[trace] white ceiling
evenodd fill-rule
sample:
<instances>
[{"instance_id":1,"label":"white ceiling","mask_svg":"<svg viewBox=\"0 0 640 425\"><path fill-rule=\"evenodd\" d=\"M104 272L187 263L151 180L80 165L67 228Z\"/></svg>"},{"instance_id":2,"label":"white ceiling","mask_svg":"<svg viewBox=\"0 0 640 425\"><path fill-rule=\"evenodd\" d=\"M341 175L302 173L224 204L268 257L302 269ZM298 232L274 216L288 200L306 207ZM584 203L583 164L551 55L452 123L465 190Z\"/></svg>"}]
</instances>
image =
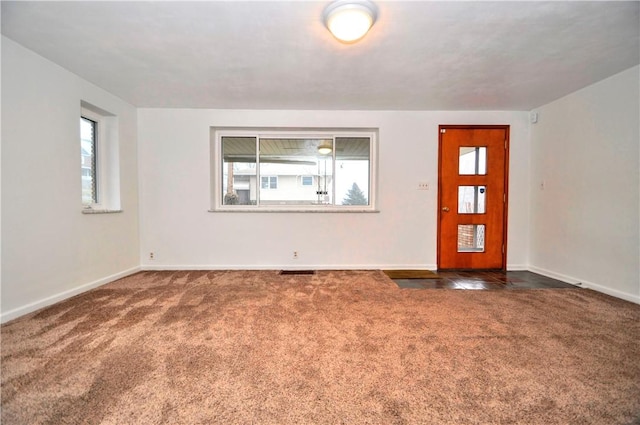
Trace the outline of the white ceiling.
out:
<instances>
[{"instance_id":1,"label":"white ceiling","mask_svg":"<svg viewBox=\"0 0 640 425\"><path fill-rule=\"evenodd\" d=\"M357 44L347 45L335 41L322 24L322 11L328 2L306 1L95 2L87 1L65 2L2 1L2 34L139 107L285 109L430 110L530 110L640 63L640 2L501 2L377 1L380 17L368 35Z\"/></svg>"}]
</instances>

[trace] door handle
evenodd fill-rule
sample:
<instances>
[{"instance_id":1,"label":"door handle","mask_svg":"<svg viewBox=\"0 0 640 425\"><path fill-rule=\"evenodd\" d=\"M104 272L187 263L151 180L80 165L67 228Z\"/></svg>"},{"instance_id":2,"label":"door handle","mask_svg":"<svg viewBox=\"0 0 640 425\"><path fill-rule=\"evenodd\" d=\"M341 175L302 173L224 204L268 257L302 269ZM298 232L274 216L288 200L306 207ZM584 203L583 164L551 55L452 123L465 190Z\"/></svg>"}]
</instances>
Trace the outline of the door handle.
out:
<instances>
[{"instance_id":1,"label":"door handle","mask_svg":"<svg viewBox=\"0 0 640 425\"><path fill-rule=\"evenodd\" d=\"M442 211L447 212L451 211L450 210L449 207L445 207L447 206L443 207L442 206Z\"/></svg>"}]
</instances>

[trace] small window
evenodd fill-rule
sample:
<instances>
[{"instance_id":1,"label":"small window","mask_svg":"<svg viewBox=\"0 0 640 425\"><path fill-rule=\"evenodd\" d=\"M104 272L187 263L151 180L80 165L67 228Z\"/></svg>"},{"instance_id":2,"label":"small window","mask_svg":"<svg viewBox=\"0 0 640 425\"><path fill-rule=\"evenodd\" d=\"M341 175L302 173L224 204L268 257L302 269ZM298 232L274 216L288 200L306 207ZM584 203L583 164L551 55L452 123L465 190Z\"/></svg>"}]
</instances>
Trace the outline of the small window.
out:
<instances>
[{"instance_id":1,"label":"small window","mask_svg":"<svg viewBox=\"0 0 640 425\"><path fill-rule=\"evenodd\" d=\"M97 143L98 125L97 121L84 117L80 117L81 149L82 193L82 201L83 205L88 206L98 203L97 176Z\"/></svg>"},{"instance_id":2,"label":"small window","mask_svg":"<svg viewBox=\"0 0 640 425\"><path fill-rule=\"evenodd\" d=\"M80 142L81 162L80 167L81 189L81 203L87 212L111 212L120 210L118 136L118 118L112 114L85 102L81 102L80 118L79 122L80 130Z\"/></svg>"},{"instance_id":3,"label":"small window","mask_svg":"<svg viewBox=\"0 0 640 425\"><path fill-rule=\"evenodd\" d=\"M373 198L374 154L376 132L370 130L342 132L322 131L276 131L236 130L212 130L212 210L219 210L332 210L374 210Z\"/></svg>"}]
</instances>

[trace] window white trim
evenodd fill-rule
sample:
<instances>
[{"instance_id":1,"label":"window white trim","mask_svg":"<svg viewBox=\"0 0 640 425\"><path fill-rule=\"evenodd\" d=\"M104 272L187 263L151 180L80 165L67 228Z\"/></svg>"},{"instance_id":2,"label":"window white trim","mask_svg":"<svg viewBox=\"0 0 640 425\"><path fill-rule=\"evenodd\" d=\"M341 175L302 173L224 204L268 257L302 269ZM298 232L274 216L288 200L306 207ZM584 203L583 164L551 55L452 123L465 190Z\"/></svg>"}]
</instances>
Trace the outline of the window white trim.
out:
<instances>
[{"instance_id":1,"label":"window white trim","mask_svg":"<svg viewBox=\"0 0 640 425\"><path fill-rule=\"evenodd\" d=\"M83 212L93 213L106 212L121 212L120 205L119 149L119 129L117 116L83 101L81 103L80 116L96 122L96 150L94 154L96 158L96 189L98 198L96 203L88 204L83 204L80 196L80 202L83 207ZM82 176L82 166L78 174Z\"/></svg>"},{"instance_id":2,"label":"window white trim","mask_svg":"<svg viewBox=\"0 0 640 425\"><path fill-rule=\"evenodd\" d=\"M357 128L341 129L337 128L315 129L288 129L284 128L270 129L215 127L210 127L210 134L210 185L211 207L210 212L378 212L376 199L377 189L377 158L378 130L373 128ZM369 182L368 205L336 205L335 174L332 174L331 182L333 197L333 203L328 205L261 205L258 194L258 205L222 205L223 193L222 185L223 179L222 138L232 136L239 137L256 138L256 167L258 176L263 177L260 173L260 165L259 144L261 138L308 138L312 139L321 138L332 138L335 147L336 138L363 137L369 138ZM330 155L335 165L337 152L333 151ZM317 179L313 179L315 184Z\"/></svg>"}]
</instances>

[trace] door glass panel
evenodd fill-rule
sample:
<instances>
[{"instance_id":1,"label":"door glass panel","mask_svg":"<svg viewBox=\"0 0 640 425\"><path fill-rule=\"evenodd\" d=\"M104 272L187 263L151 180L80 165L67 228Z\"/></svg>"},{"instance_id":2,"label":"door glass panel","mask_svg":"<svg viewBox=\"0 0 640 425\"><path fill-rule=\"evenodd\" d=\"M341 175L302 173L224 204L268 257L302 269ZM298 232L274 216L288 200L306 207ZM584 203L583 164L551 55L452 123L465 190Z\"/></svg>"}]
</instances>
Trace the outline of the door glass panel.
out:
<instances>
[{"instance_id":1,"label":"door glass panel","mask_svg":"<svg viewBox=\"0 0 640 425\"><path fill-rule=\"evenodd\" d=\"M485 225L481 224L470 224L468 225L458 225L458 252L484 252L484 247Z\"/></svg>"},{"instance_id":2,"label":"door glass panel","mask_svg":"<svg viewBox=\"0 0 640 425\"><path fill-rule=\"evenodd\" d=\"M485 200L486 186L458 186L458 214L484 214L486 210Z\"/></svg>"},{"instance_id":3,"label":"door glass panel","mask_svg":"<svg viewBox=\"0 0 640 425\"><path fill-rule=\"evenodd\" d=\"M486 175L487 147L459 147L459 175Z\"/></svg>"}]
</instances>

